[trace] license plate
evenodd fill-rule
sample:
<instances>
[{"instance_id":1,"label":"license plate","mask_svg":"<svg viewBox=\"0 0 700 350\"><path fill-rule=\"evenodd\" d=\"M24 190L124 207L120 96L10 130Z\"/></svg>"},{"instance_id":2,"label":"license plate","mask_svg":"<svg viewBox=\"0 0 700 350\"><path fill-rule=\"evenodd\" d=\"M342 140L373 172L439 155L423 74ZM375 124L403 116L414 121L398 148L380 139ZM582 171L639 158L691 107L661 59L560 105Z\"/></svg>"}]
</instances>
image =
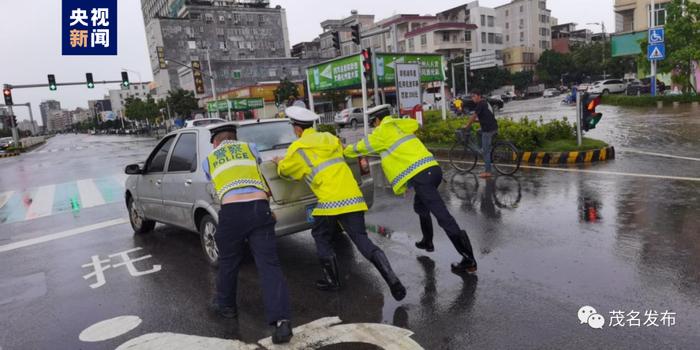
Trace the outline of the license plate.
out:
<instances>
[{"instance_id":1,"label":"license plate","mask_svg":"<svg viewBox=\"0 0 700 350\"><path fill-rule=\"evenodd\" d=\"M310 205L306 207L306 219L308 223L312 223L314 222L314 218L312 214L313 210L315 209L315 205Z\"/></svg>"}]
</instances>

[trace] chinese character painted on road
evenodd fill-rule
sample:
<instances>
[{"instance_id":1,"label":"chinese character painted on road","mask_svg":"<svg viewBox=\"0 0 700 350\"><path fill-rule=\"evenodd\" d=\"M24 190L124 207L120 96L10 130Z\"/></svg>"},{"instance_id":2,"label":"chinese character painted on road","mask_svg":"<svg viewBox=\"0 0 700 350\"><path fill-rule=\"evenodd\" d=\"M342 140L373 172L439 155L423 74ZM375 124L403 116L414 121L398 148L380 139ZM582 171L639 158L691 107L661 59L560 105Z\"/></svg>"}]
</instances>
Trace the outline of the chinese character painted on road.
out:
<instances>
[{"instance_id":1,"label":"chinese character painted on road","mask_svg":"<svg viewBox=\"0 0 700 350\"><path fill-rule=\"evenodd\" d=\"M106 284L106 280L104 272L110 268L117 268L125 265L129 273L133 277L137 277L157 272L161 270L161 265L156 264L147 270L139 271L133 263L153 257L151 255L147 255L136 258L131 258L128 254L136 252L142 249L141 247L135 248L109 255L107 259L103 260L102 261L98 255L93 255L91 258L92 262L81 266L84 268L92 268L94 271L83 276L84 279L87 280L94 277L96 281L89 286L93 289L98 288ZM119 258L120 262L110 265L112 258Z\"/></svg>"}]
</instances>

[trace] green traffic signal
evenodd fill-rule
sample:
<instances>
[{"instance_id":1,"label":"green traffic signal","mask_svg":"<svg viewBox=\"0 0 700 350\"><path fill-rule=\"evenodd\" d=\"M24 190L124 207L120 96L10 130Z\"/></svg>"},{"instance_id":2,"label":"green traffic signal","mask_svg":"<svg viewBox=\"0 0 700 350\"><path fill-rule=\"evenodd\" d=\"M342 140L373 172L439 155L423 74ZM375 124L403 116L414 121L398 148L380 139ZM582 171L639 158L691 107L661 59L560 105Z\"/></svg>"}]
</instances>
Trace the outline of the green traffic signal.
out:
<instances>
[{"instance_id":1,"label":"green traffic signal","mask_svg":"<svg viewBox=\"0 0 700 350\"><path fill-rule=\"evenodd\" d=\"M86 75L87 87L90 89L94 88L94 82L93 78L92 73L86 73Z\"/></svg>"},{"instance_id":2,"label":"green traffic signal","mask_svg":"<svg viewBox=\"0 0 700 350\"><path fill-rule=\"evenodd\" d=\"M48 82L49 88L51 91L55 91L57 90L57 86L55 78L55 75L51 74L49 74L48 77Z\"/></svg>"},{"instance_id":3,"label":"green traffic signal","mask_svg":"<svg viewBox=\"0 0 700 350\"><path fill-rule=\"evenodd\" d=\"M129 80L128 73L126 72L121 72L122 82L122 86L125 87L129 87Z\"/></svg>"}]
</instances>

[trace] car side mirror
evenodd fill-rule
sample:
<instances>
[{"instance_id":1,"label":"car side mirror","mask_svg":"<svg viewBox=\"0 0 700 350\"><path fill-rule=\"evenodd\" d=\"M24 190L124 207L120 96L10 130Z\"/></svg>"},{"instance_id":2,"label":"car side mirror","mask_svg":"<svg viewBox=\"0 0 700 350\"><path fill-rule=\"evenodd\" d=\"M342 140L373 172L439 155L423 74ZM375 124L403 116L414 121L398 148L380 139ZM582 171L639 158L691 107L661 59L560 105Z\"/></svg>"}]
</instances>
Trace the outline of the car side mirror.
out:
<instances>
[{"instance_id":1,"label":"car side mirror","mask_svg":"<svg viewBox=\"0 0 700 350\"><path fill-rule=\"evenodd\" d=\"M144 171L143 170L142 166L139 164L129 164L131 165L127 165L125 169L125 173L129 175L134 175L143 174Z\"/></svg>"}]
</instances>

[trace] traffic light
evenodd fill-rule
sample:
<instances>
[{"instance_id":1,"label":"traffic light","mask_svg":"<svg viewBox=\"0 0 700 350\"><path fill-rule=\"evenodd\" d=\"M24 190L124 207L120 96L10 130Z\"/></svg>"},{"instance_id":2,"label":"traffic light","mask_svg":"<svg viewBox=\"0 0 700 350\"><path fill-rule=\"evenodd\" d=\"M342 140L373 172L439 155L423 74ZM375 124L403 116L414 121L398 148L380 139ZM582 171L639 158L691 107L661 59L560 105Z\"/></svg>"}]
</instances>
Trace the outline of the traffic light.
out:
<instances>
[{"instance_id":1,"label":"traffic light","mask_svg":"<svg viewBox=\"0 0 700 350\"><path fill-rule=\"evenodd\" d=\"M595 128L598 123L602 117L602 113L596 113L595 109L599 105L601 100L600 96L593 98L587 93L584 93L581 100L582 106L582 119L581 126L584 131L588 131Z\"/></svg>"},{"instance_id":2,"label":"traffic light","mask_svg":"<svg viewBox=\"0 0 700 350\"><path fill-rule=\"evenodd\" d=\"M51 91L55 91L57 90L57 86L55 77L53 74L49 74L48 77L48 82L49 88Z\"/></svg>"},{"instance_id":3,"label":"traffic light","mask_svg":"<svg viewBox=\"0 0 700 350\"><path fill-rule=\"evenodd\" d=\"M122 85L123 87L127 87L128 88L130 84L129 80L128 73L123 71L122 73L121 71Z\"/></svg>"},{"instance_id":4,"label":"traffic light","mask_svg":"<svg viewBox=\"0 0 700 350\"><path fill-rule=\"evenodd\" d=\"M341 46L340 45L340 34L338 31L334 31L333 33L332 31L332 42L333 46L336 50L340 50Z\"/></svg>"},{"instance_id":5,"label":"traffic light","mask_svg":"<svg viewBox=\"0 0 700 350\"><path fill-rule=\"evenodd\" d=\"M86 73L86 77L87 87L90 89L94 88L94 84L93 77L92 73Z\"/></svg>"},{"instance_id":6,"label":"traffic light","mask_svg":"<svg viewBox=\"0 0 700 350\"><path fill-rule=\"evenodd\" d=\"M13 127L17 127L18 125L17 120L15 115L12 116Z\"/></svg>"},{"instance_id":7,"label":"traffic light","mask_svg":"<svg viewBox=\"0 0 700 350\"><path fill-rule=\"evenodd\" d=\"M12 94L12 92L10 88L4 88L3 91L3 93L5 105L9 106L13 105Z\"/></svg>"},{"instance_id":8,"label":"traffic light","mask_svg":"<svg viewBox=\"0 0 700 350\"><path fill-rule=\"evenodd\" d=\"M360 26L361 25L358 24L351 26L352 34L352 39L355 44L359 46L360 45L361 45Z\"/></svg>"},{"instance_id":9,"label":"traffic light","mask_svg":"<svg viewBox=\"0 0 700 350\"><path fill-rule=\"evenodd\" d=\"M372 68L372 56L371 49L367 48L368 49L363 49L361 52L363 68L363 73L365 76L366 80L370 80Z\"/></svg>"}]
</instances>

